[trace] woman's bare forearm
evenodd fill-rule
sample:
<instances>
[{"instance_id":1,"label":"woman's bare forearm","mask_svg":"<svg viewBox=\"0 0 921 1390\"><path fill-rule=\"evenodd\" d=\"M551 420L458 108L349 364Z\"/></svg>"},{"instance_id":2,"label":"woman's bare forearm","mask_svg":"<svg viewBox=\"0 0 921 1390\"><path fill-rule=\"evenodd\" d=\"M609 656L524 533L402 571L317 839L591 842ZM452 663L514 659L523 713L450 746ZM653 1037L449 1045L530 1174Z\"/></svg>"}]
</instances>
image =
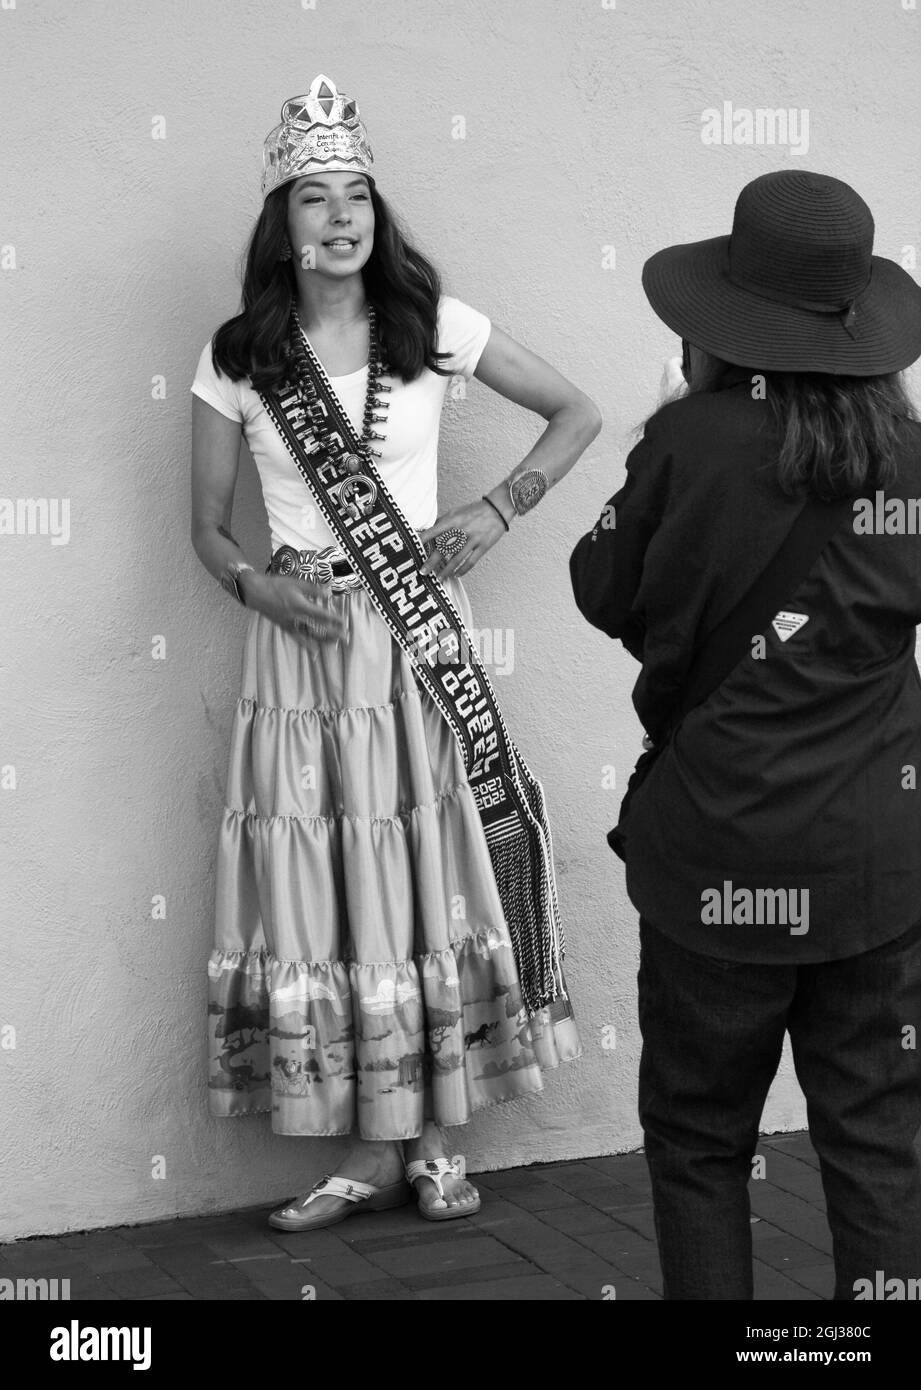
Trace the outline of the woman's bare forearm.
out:
<instances>
[{"instance_id":1,"label":"woman's bare forearm","mask_svg":"<svg viewBox=\"0 0 921 1390\"><path fill-rule=\"evenodd\" d=\"M222 524L204 522L193 528L192 545L200 561L213 577L219 581L229 565L233 561L252 563L228 529ZM243 573L237 581L248 604L258 597L264 576L254 569Z\"/></svg>"},{"instance_id":2,"label":"woman's bare forearm","mask_svg":"<svg viewBox=\"0 0 921 1390\"><path fill-rule=\"evenodd\" d=\"M552 415L542 433L530 451L510 473L486 495L503 510L508 518L512 510L509 487L516 477L529 470L538 469L546 475L548 490L567 474L600 431L603 423L600 411L588 396L563 406Z\"/></svg>"}]
</instances>

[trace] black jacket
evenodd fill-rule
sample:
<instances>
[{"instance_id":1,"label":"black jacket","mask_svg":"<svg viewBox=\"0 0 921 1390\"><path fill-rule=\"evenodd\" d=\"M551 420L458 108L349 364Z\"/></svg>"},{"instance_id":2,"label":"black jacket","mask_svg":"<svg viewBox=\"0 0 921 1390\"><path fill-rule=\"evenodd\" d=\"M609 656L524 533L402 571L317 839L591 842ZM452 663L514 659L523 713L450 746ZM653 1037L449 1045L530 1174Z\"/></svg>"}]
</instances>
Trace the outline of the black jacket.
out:
<instances>
[{"instance_id":1,"label":"black jacket","mask_svg":"<svg viewBox=\"0 0 921 1390\"><path fill-rule=\"evenodd\" d=\"M809 619L784 641L769 626L762 656L753 648L711 697L688 715L632 801L626 874L629 898L646 919L690 948L736 960L814 961L856 954L898 936L921 918L921 789L913 789L911 768L921 775L921 680L915 658L916 625L921 621L921 535L859 534L847 520L782 608ZM752 398L750 378L738 372L723 391L688 395L657 412L627 460L627 480L570 554L570 571L576 602L587 620L624 645L643 664L632 698L643 727L655 738L678 694L700 634L717 623L763 570L785 537L802 503L783 495L775 479L778 446L766 402ZM899 479L885 499L921 499L921 425L911 425L899 461ZM809 895L789 898L790 922L768 908L772 896L757 889ZM746 890L765 912L749 923ZM617 761L627 772L638 750L629 749ZM794 907L809 907L793 932Z\"/></svg>"}]
</instances>

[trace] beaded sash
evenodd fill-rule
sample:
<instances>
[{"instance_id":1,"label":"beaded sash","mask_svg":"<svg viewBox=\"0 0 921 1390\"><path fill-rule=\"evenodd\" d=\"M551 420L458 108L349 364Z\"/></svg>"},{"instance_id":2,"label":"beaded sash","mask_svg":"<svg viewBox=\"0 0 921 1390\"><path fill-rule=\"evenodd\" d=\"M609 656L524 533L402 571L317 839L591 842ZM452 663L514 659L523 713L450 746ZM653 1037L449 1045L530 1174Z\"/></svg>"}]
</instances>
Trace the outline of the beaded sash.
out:
<instances>
[{"instance_id":1,"label":"beaded sash","mask_svg":"<svg viewBox=\"0 0 921 1390\"><path fill-rule=\"evenodd\" d=\"M287 383L278 391L260 393L263 404L326 521L396 641L412 663L415 679L431 696L458 740L483 828L519 974L524 1004L530 1017L549 1005L555 1022L573 1015L562 971L564 939L557 901L551 837L541 785L529 770L509 734L485 668L450 595L435 575L418 573L428 555L381 478L369 452L362 445L319 360L305 338L312 384L326 424L318 431L309 418L299 385ZM342 482L342 458L360 454L366 489L350 487Z\"/></svg>"}]
</instances>

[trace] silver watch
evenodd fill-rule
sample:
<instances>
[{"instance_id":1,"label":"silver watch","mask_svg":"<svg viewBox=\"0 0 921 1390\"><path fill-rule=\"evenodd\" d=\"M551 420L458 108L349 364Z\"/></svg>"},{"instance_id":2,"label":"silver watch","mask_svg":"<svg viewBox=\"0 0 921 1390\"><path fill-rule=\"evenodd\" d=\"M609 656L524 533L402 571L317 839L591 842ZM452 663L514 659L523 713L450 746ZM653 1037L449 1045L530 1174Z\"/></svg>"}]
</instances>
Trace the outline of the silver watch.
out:
<instances>
[{"instance_id":1,"label":"silver watch","mask_svg":"<svg viewBox=\"0 0 921 1390\"><path fill-rule=\"evenodd\" d=\"M233 560L229 562L222 573L220 579L221 586L236 599L242 606L246 606L244 596L239 581L240 574L246 571L254 571L254 567L246 562Z\"/></svg>"}]
</instances>

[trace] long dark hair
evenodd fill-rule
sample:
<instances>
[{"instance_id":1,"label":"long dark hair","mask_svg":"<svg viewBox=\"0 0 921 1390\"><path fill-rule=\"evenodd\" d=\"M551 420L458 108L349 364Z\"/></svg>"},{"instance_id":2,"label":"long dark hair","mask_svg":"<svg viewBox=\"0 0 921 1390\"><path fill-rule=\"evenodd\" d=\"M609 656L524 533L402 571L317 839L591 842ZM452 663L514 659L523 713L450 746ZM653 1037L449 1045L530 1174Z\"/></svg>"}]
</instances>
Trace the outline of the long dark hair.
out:
<instances>
[{"instance_id":1,"label":"long dark hair","mask_svg":"<svg viewBox=\"0 0 921 1390\"><path fill-rule=\"evenodd\" d=\"M688 382L688 392L719 391L730 375L763 378L763 395L771 410L772 425L779 443L776 478L782 491L791 497L811 493L826 499L854 495L868 487L884 489L896 483L897 455L906 423L918 419L900 373L866 377L769 371L736 367L713 355L701 352L702 364ZM688 344L683 341L683 360L687 374Z\"/></svg>"},{"instance_id":2,"label":"long dark hair","mask_svg":"<svg viewBox=\"0 0 921 1390\"><path fill-rule=\"evenodd\" d=\"M286 239L288 183L268 195L249 237L242 276L241 312L221 325L213 336L212 361L216 369L235 381L249 375L255 390L280 388L287 375L290 302L297 289L293 261L277 259ZM383 357L392 372L407 381L417 378L426 367L440 375L452 374L438 362L451 354L437 352L437 309L441 288L440 275L432 263L408 241L394 212L369 180L375 223L372 251L362 271L367 300L376 308Z\"/></svg>"}]
</instances>

